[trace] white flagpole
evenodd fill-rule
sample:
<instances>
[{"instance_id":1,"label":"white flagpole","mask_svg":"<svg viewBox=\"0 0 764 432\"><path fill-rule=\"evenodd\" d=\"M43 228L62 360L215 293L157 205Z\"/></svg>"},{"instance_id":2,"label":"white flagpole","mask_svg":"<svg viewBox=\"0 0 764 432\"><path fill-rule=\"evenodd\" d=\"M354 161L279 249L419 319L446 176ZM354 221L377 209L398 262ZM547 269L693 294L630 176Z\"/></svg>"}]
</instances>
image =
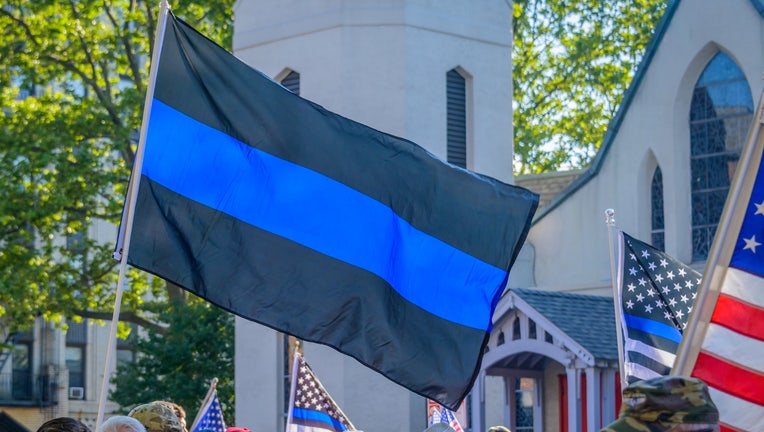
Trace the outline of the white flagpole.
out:
<instances>
[{"instance_id":1,"label":"white flagpole","mask_svg":"<svg viewBox=\"0 0 764 432\"><path fill-rule=\"evenodd\" d=\"M703 277L693 304L693 311L683 333L682 341L678 349L671 375L687 375L692 372L715 305L721 289L721 284L726 272L733 252L735 239L740 229L746 211L739 206L745 206L748 202L740 202L740 197L749 198L759 169L762 155L762 141L760 137L761 127L764 122L764 94L762 94L756 111L757 115L747 137L746 142L729 194L705 267ZM729 242L727 238L734 235L731 246L724 248Z\"/></svg>"},{"instance_id":2,"label":"white flagpole","mask_svg":"<svg viewBox=\"0 0 764 432\"><path fill-rule=\"evenodd\" d=\"M169 7L167 0L161 0L156 33L154 50L152 54L151 67L144 108L140 138L130 180L128 197L126 203L126 215L124 219L124 238L118 238L117 244L122 246L120 252L120 267L115 296L115 304L111 324L111 331L108 343L97 416L96 423L96 430L99 430L103 420L105 403L107 398L110 371L112 367L112 353L115 348L116 334L122 297L122 290L125 279L127 260L131 235L134 211L134 204L137 196L149 119L156 80L158 62L164 39Z\"/></svg>"},{"instance_id":3,"label":"white flagpole","mask_svg":"<svg viewBox=\"0 0 764 432\"><path fill-rule=\"evenodd\" d=\"M290 388L290 394L286 425L285 426L285 432L289 432L290 426L293 420L292 412L293 412L296 389L296 385L298 369L299 365L299 342L298 340L295 346L292 367L291 379Z\"/></svg>"},{"instance_id":4,"label":"white flagpole","mask_svg":"<svg viewBox=\"0 0 764 432\"><path fill-rule=\"evenodd\" d=\"M194 430L201 419L204 413L207 409L216 390L216 386L218 382L218 378L214 377L211 382L210 386L206 395L189 430L190 431L194 431Z\"/></svg>"},{"instance_id":5,"label":"white flagpole","mask_svg":"<svg viewBox=\"0 0 764 432\"><path fill-rule=\"evenodd\" d=\"M627 383L624 367L624 348L619 304L620 302L620 291L618 287L620 283L620 279L616 270L616 261L613 244L613 231L615 228L615 211L612 209L606 209L605 214L606 218L605 222L608 227L608 234L611 268L611 275L613 291L614 311L616 330L620 379L622 389L626 387ZM619 246L619 253L621 248Z\"/></svg>"}]
</instances>

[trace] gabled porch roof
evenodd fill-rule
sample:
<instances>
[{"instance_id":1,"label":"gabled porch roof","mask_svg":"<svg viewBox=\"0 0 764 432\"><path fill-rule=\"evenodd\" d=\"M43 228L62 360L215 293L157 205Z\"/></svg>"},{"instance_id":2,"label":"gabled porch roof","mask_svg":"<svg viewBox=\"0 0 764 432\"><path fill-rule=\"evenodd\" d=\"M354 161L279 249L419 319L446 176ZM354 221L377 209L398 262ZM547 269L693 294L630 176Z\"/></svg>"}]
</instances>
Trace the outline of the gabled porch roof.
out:
<instances>
[{"instance_id":1,"label":"gabled porch roof","mask_svg":"<svg viewBox=\"0 0 764 432\"><path fill-rule=\"evenodd\" d=\"M568 367L617 367L618 355L613 299L608 297L524 289L510 289L499 303L494 314L494 329L489 339L488 350L484 357L483 365L487 368L542 369L550 358Z\"/></svg>"}]
</instances>

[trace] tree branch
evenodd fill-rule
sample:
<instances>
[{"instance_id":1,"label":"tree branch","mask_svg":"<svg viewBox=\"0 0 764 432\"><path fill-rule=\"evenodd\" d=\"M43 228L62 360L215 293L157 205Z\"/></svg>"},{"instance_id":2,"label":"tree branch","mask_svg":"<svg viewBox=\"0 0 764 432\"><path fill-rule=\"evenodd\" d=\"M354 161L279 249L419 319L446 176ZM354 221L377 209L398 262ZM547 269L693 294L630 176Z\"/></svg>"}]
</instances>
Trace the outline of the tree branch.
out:
<instances>
[{"instance_id":1,"label":"tree branch","mask_svg":"<svg viewBox=\"0 0 764 432\"><path fill-rule=\"evenodd\" d=\"M166 333L166 328L156 323L150 321L139 316L133 311L129 311L125 312L120 312L119 317L120 321L132 323L147 328L151 328L161 334ZM113 317L113 312L103 312L83 310L75 310L74 313L78 316L84 318L110 321Z\"/></svg>"}]
</instances>

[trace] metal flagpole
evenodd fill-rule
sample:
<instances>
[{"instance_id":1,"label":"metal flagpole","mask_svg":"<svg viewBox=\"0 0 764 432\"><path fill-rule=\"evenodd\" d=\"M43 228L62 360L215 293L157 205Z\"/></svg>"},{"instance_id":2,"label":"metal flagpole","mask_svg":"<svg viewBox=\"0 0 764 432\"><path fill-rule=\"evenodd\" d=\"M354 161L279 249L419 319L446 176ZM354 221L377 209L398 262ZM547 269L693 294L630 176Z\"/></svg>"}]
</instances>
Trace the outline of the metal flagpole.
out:
<instances>
[{"instance_id":1,"label":"metal flagpole","mask_svg":"<svg viewBox=\"0 0 764 432\"><path fill-rule=\"evenodd\" d=\"M152 54L151 65L142 121L141 133L130 179L129 192L125 205L124 230L120 229L124 236L119 236L117 243L121 248L120 253L120 268L115 297L115 304L111 322L110 335L108 343L96 423L96 430L100 429L103 418L109 380L110 371L112 367L112 354L115 348L116 334L122 297L122 289L125 282L126 267L131 235L134 211L134 206L137 196L147 131L158 67L159 55L162 49L169 9L168 0L161 0L156 33L154 50Z\"/></svg>"},{"instance_id":2,"label":"metal flagpole","mask_svg":"<svg viewBox=\"0 0 764 432\"><path fill-rule=\"evenodd\" d=\"M619 371L620 375L621 386L622 390L627 384L624 367L624 348L619 304L620 298L618 286L619 284L619 278L616 269L616 261L613 244L613 231L615 228L615 212L612 208L605 211L605 222L608 227L608 234L611 268L611 277L612 281L615 319L618 350Z\"/></svg>"},{"instance_id":3,"label":"metal flagpole","mask_svg":"<svg viewBox=\"0 0 764 432\"><path fill-rule=\"evenodd\" d=\"M214 377L211 382L210 386L206 395L191 426L190 431L194 431L194 430L201 419L204 413L207 409L210 403L211 398L216 390L216 386L218 382L218 378Z\"/></svg>"},{"instance_id":4,"label":"metal flagpole","mask_svg":"<svg viewBox=\"0 0 764 432\"><path fill-rule=\"evenodd\" d=\"M292 369L290 387L290 394L288 410L287 415L287 420L285 426L285 432L289 432L289 428L292 422L293 417L292 415L294 407L294 403L296 388L297 375L298 371L299 357L300 356L299 349L300 342L297 340L295 346L292 365Z\"/></svg>"}]
</instances>

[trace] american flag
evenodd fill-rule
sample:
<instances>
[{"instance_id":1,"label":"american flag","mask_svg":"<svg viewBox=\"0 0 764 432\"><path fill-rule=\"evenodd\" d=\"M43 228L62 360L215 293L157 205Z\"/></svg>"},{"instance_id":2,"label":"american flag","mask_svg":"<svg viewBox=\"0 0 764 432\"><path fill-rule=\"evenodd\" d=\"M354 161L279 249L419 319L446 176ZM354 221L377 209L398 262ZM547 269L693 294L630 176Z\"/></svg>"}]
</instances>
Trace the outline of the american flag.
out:
<instances>
[{"instance_id":1,"label":"american flag","mask_svg":"<svg viewBox=\"0 0 764 432\"><path fill-rule=\"evenodd\" d=\"M721 431L764 431L764 230L764 169L761 164L764 147L764 135L760 132L764 114L759 103L760 114L738 167L740 174L732 187L709 259L709 265L698 299L697 310L687 328L686 337L678 354L677 364L673 372L702 379L708 384L710 394L720 413Z\"/></svg>"},{"instance_id":2,"label":"american flag","mask_svg":"<svg viewBox=\"0 0 764 432\"><path fill-rule=\"evenodd\" d=\"M226 428L224 421L221 406L216 391L212 389L212 393L206 399L197 417L196 421L192 428L191 432L225 432Z\"/></svg>"},{"instance_id":3,"label":"american flag","mask_svg":"<svg viewBox=\"0 0 764 432\"><path fill-rule=\"evenodd\" d=\"M292 376L292 382L289 411L286 432L340 432L356 429L334 401L316 377L310 367L299 353L295 353Z\"/></svg>"},{"instance_id":4,"label":"american flag","mask_svg":"<svg viewBox=\"0 0 764 432\"><path fill-rule=\"evenodd\" d=\"M435 401L428 399L428 425L431 425L439 423L444 423L448 425L457 432L464 432L464 430L461 426L454 412Z\"/></svg>"},{"instance_id":5,"label":"american flag","mask_svg":"<svg viewBox=\"0 0 764 432\"><path fill-rule=\"evenodd\" d=\"M701 278L700 273L657 249L621 232L620 241L620 315L624 338L624 373L629 383L636 381L668 375L674 363L675 355L681 341L683 332L693 308L693 304Z\"/></svg>"},{"instance_id":6,"label":"american flag","mask_svg":"<svg viewBox=\"0 0 764 432\"><path fill-rule=\"evenodd\" d=\"M457 432L464 432L460 425L453 412L449 408L441 407L441 415L440 422L447 424Z\"/></svg>"}]
</instances>

